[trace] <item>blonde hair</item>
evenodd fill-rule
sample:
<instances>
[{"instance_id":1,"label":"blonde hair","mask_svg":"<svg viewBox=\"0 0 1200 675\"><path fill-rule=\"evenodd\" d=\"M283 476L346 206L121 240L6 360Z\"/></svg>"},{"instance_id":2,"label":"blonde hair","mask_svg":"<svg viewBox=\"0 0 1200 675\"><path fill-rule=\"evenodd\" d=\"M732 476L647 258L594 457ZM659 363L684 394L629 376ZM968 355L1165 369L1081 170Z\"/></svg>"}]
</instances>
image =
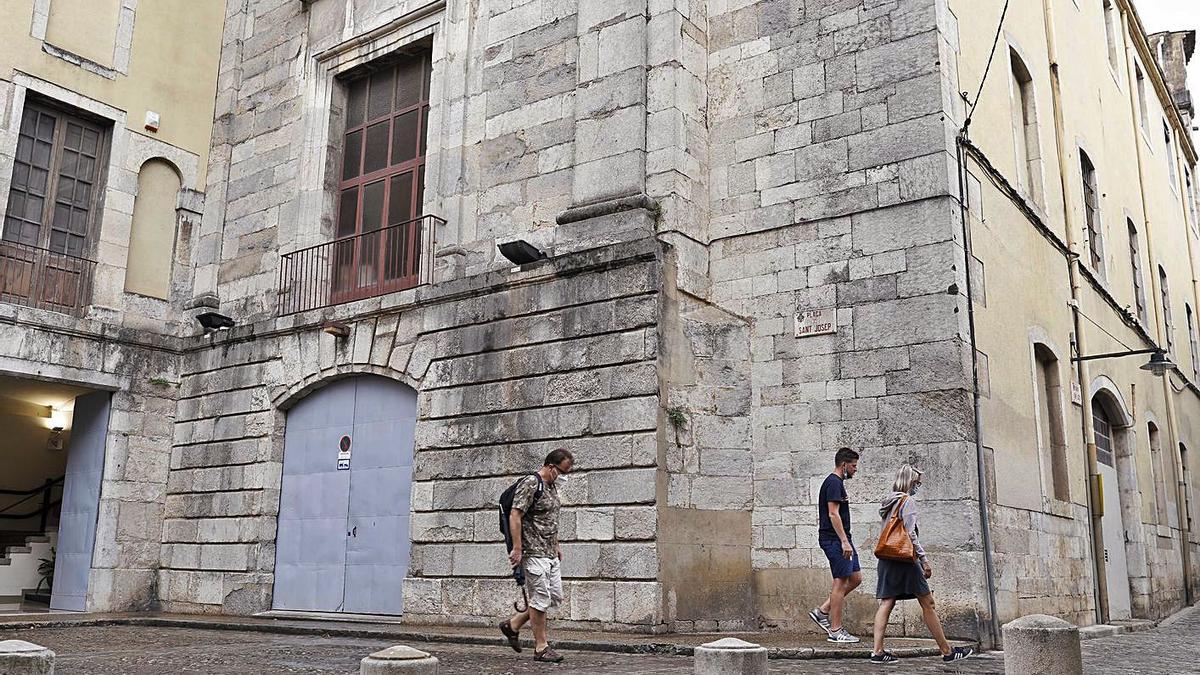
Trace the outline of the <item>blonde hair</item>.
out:
<instances>
[{"instance_id":1,"label":"blonde hair","mask_svg":"<svg viewBox=\"0 0 1200 675\"><path fill-rule=\"evenodd\" d=\"M923 473L910 464L902 464L896 475L893 485L893 491L901 493L908 494L911 490L913 484Z\"/></svg>"}]
</instances>

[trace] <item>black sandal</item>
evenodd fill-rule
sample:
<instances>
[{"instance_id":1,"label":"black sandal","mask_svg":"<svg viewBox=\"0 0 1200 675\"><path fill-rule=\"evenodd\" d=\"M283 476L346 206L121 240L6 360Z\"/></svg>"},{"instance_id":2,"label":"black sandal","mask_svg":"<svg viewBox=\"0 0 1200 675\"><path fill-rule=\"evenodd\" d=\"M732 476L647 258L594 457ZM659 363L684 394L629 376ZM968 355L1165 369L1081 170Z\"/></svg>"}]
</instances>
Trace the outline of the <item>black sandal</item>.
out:
<instances>
[{"instance_id":1,"label":"black sandal","mask_svg":"<svg viewBox=\"0 0 1200 675\"><path fill-rule=\"evenodd\" d=\"M522 650L519 639L519 633L513 630L509 620L505 620L499 624L499 629L507 640L508 644L515 652L520 653Z\"/></svg>"}]
</instances>

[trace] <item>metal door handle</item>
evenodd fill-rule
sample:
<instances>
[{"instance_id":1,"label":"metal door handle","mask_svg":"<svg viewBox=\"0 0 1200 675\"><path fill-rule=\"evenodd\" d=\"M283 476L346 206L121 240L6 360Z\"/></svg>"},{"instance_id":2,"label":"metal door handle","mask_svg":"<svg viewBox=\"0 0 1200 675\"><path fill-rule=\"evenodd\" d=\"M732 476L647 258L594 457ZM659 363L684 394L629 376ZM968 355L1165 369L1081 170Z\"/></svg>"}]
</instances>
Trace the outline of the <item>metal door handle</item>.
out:
<instances>
[{"instance_id":1,"label":"metal door handle","mask_svg":"<svg viewBox=\"0 0 1200 675\"><path fill-rule=\"evenodd\" d=\"M354 526L352 530L352 536L356 538L357 534L357 526Z\"/></svg>"}]
</instances>

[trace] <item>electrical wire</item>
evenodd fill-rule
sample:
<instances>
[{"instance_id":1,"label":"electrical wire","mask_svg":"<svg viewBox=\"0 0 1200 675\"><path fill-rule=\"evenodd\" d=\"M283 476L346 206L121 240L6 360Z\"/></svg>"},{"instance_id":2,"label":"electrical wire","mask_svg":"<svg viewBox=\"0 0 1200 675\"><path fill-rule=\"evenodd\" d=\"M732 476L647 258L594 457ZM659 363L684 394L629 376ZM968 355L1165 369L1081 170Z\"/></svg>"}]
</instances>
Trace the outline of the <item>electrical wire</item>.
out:
<instances>
[{"instance_id":1,"label":"electrical wire","mask_svg":"<svg viewBox=\"0 0 1200 675\"><path fill-rule=\"evenodd\" d=\"M982 75L978 90L975 96L963 126L963 132L967 131L972 121L973 115L981 97L983 89L992 65L1000 37L1002 33L1003 24L1010 4L1010 0L1006 0L1000 16L988 60Z\"/></svg>"}]
</instances>

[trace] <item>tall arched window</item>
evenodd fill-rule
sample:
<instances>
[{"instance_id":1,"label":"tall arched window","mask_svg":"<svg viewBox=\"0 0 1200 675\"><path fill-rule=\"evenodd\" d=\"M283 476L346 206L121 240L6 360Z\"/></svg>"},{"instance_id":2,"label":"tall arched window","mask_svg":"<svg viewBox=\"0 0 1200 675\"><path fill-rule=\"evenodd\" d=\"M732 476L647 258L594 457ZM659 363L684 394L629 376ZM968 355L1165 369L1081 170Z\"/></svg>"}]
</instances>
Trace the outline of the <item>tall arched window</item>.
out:
<instances>
[{"instance_id":1,"label":"tall arched window","mask_svg":"<svg viewBox=\"0 0 1200 675\"><path fill-rule=\"evenodd\" d=\"M1086 153L1081 150L1080 155L1081 172L1085 215L1085 221L1088 237L1090 267L1102 278L1104 277L1103 254L1103 245L1099 207L1099 196L1095 166Z\"/></svg>"},{"instance_id":2,"label":"tall arched window","mask_svg":"<svg viewBox=\"0 0 1200 675\"><path fill-rule=\"evenodd\" d=\"M1188 336L1190 344L1190 353L1193 377L1194 380L1200 380L1200 351L1199 351L1194 313L1190 304L1185 303Z\"/></svg>"},{"instance_id":3,"label":"tall arched window","mask_svg":"<svg viewBox=\"0 0 1200 675\"><path fill-rule=\"evenodd\" d=\"M1164 526L1168 523L1166 473L1164 469L1163 455L1161 443L1161 435L1157 425L1151 422L1148 426L1151 474L1155 504L1155 522Z\"/></svg>"},{"instance_id":4,"label":"tall arched window","mask_svg":"<svg viewBox=\"0 0 1200 675\"><path fill-rule=\"evenodd\" d=\"M1042 167L1035 92L1031 74L1016 51L1010 49L1010 56L1012 79L1012 114L1018 176L1021 186L1032 200L1038 204L1042 203Z\"/></svg>"},{"instance_id":5,"label":"tall arched window","mask_svg":"<svg viewBox=\"0 0 1200 675\"><path fill-rule=\"evenodd\" d=\"M1063 425L1062 388L1058 360L1051 350L1042 344L1034 344L1034 353L1036 366L1039 434L1040 443L1048 476L1045 476L1045 483L1051 487L1051 493L1055 499L1066 502L1070 499L1067 460L1067 449Z\"/></svg>"},{"instance_id":6,"label":"tall arched window","mask_svg":"<svg viewBox=\"0 0 1200 675\"><path fill-rule=\"evenodd\" d=\"M125 284L125 291L161 299L169 299L176 228L176 212L178 196L181 184L179 174L173 165L163 159L152 159L144 163L139 173L129 245Z\"/></svg>"},{"instance_id":7,"label":"tall arched window","mask_svg":"<svg viewBox=\"0 0 1200 675\"><path fill-rule=\"evenodd\" d=\"M1093 428L1097 450L1098 461L1111 467L1115 467L1114 437L1112 423L1103 405L1093 405Z\"/></svg>"},{"instance_id":8,"label":"tall arched window","mask_svg":"<svg viewBox=\"0 0 1200 675\"><path fill-rule=\"evenodd\" d=\"M1120 19L1119 13L1114 6L1112 0L1104 0L1103 5L1103 10L1108 57L1111 67L1115 70L1118 68L1117 29Z\"/></svg>"},{"instance_id":9,"label":"tall arched window","mask_svg":"<svg viewBox=\"0 0 1200 675\"><path fill-rule=\"evenodd\" d=\"M1138 230L1131 219L1127 219L1130 258L1135 306L1138 319L1145 325L1149 326L1146 304L1144 281L1141 263L1139 240Z\"/></svg>"},{"instance_id":10,"label":"tall arched window","mask_svg":"<svg viewBox=\"0 0 1200 675\"><path fill-rule=\"evenodd\" d=\"M1167 352L1174 352L1173 320L1172 315L1168 282L1167 275L1164 267L1159 264L1158 269L1160 284L1160 292L1163 316L1163 323L1165 334L1164 336Z\"/></svg>"}]
</instances>

